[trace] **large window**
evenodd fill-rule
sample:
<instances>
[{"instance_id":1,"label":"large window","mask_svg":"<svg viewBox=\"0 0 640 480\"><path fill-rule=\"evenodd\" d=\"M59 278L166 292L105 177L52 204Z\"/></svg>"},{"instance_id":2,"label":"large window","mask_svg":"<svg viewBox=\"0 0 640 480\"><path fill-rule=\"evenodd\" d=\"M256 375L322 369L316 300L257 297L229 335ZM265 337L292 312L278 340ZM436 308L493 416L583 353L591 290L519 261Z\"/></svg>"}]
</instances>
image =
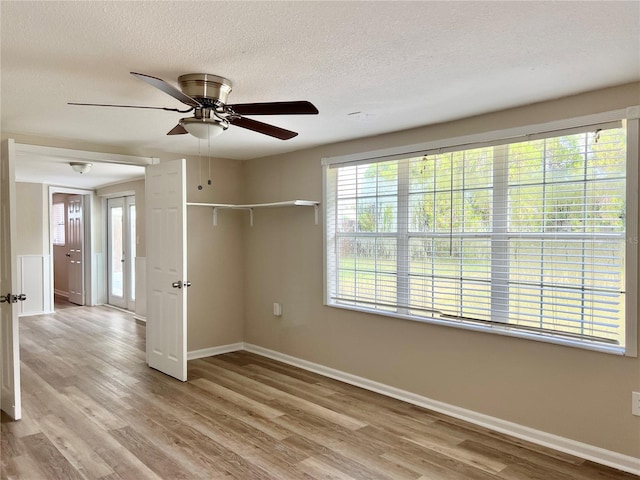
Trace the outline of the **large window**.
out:
<instances>
[{"instance_id":1,"label":"large window","mask_svg":"<svg viewBox=\"0 0 640 480\"><path fill-rule=\"evenodd\" d=\"M627 224L638 220L627 217L627 142L626 123L618 121L504 141L458 147L453 146L404 156L328 163L325 174L327 304L336 306L570 344L624 353L627 338L626 295L628 260Z\"/></svg>"}]
</instances>

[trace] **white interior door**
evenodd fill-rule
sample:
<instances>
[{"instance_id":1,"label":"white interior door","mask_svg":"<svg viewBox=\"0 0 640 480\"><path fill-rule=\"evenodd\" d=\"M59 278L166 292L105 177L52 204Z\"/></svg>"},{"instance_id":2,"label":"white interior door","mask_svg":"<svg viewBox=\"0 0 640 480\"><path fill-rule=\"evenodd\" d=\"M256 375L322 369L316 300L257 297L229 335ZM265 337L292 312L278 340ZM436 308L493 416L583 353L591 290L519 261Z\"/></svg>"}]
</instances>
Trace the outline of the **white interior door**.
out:
<instances>
[{"instance_id":1,"label":"white interior door","mask_svg":"<svg viewBox=\"0 0 640 480\"><path fill-rule=\"evenodd\" d=\"M146 167L147 269L147 359L149 366L182 381L187 381L186 318L187 297L186 262L186 161L182 159Z\"/></svg>"},{"instance_id":2,"label":"white interior door","mask_svg":"<svg viewBox=\"0 0 640 480\"><path fill-rule=\"evenodd\" d=\"M68 250L67 255L69 259L69 301L79 305L84 305L84 266L83 257L84 253L83 242L83 199L82 195L73 195L68 198Z\"/></svg>"},{"instance_id":3,"label":"white interior door","mask_svg":"<svg viewBox=\"0 0 640 480\"><path fill-rule=\"evenodd\" d=\"M17 287L16 268L16 258L12 250L15 243L15 219L12 211L15 207L15 189L13 163L15 156L15 144L11 138L2 142L2 151L0 165L0 293L4 298L4 302L0 303L0 357L2 361L0 389L0 408L16 421L21 418L20 362L19 351L18 307L13 300L18 298L14 291Z\"/></svg>"}]
</instances>

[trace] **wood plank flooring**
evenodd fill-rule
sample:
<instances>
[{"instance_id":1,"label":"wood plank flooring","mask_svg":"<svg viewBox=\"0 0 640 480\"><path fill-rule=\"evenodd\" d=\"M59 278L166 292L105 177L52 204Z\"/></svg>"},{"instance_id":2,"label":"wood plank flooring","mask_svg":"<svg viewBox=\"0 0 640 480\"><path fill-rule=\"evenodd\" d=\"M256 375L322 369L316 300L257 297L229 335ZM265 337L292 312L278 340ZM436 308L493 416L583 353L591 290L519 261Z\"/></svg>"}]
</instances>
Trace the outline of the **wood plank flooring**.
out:
<instances>
[{"instance_id":1,"label":"wood plank flooring","mask_svg":"<svg viewBox=\"0 0 640 480\"><path fill-rule=\"evenodd\" d=\"M640 478L488 430L246 352L237 352L189 362L189 381L183 384L145 366L145 326L126 313L103 307L86 308L60 305L56 314L20 318L24 420L13 422L2 414L0 478L7 479L263 479L284 480L291 479L522 480L624 480Z\"/></svg>"}]
</instances>

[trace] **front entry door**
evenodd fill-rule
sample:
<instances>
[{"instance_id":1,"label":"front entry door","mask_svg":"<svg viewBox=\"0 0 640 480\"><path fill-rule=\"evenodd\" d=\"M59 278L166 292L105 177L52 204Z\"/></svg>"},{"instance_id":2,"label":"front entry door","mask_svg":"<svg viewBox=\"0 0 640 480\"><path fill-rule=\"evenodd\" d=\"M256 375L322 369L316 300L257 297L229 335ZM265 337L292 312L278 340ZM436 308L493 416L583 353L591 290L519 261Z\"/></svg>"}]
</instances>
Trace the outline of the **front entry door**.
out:
<instances>
[{"instance_id":1,"label":"front entry door","mask_svg":"<svg viewBox=\"0 0 640 480\"><path fill-rule=\"evenodd\" d=\"M187 305L186 248L186 163L183 159L147 166L146 171L147 267L147 359L149 366L182 381L187 381L186 310Z\"/></svg>"},{"instance_id":2,"label":"front entry door","mask_svg":"<svg viewBox=\"0 0 640 480\"><path fill-rule=\"evenodd\" d=\"M69 289L69 301L79 305L84 305L84 264L83 257L84 253L83 242L84 238L83 231L83 199L82 195L73 195L68 198L68 249L67 256L69 259L69 269L68 273Z\"/></svg>"},{"instance_id":3,"label":"front entry door","mask_svg":"<svg viewBox=\"0 0 640 480\"><path fill-rule=\"evenodd\" d=\"M0 357L2 364L0 375L0 408L15 420L21 419L20 359L19 354L18 308L14 300L15 291L17 287L16 264L16 258L12 250L16 240L15 220L12 209L15 208L15 191L14 174L15 144L11 138L2 142L2 152L0 162L0 293L2 296L0 306Z\"/></svg>"}]
</instances>

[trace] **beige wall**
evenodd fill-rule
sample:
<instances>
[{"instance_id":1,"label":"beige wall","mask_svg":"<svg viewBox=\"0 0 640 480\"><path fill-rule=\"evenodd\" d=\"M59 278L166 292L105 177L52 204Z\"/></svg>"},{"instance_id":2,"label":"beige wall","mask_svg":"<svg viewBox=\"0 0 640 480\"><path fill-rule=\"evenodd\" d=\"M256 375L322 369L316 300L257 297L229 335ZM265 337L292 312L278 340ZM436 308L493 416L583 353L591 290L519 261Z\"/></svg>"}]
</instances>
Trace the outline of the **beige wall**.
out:
<instances>
[{"instance_id":1,"label":"beige wall","mask_svg":"<svg viewBox=\"0 0 640 480\"><path fill-rule=\"evenodd\" d=\"M187 249L188 255L187 276L192 285L188 290L188 350L193 351L243 341L244 312L242 224L246 221L245 212L225 211L220 213L218 226L212 226L212 209L207 207L187 207ZM197 158L187 157L187 201L201 203L237 203L241 202L242 162L212 159L211 168L212 186L207 185L209 167L206 160L202 159L201 180L198 171L201 165ZM203 185L202 191L197 188L201 181Z\"/></svg>"},{"instance_id":2,"label":"beige wall","mask_svg":"<svg viewBox=\"0 0 640 480\"><path fill-rule=\"evenodd\" d=\"M49 255L49 247L48 243L49 233L49 227L48 190L44 185L32 183L16 183L16 207L15 211L16 221L16 255Z\"/></svg>"},{"instance_id":3,"label":"beige wall","mask_svg":"<svg viewBox=\"0 0 640 480\"><path fill-rule=\"evenodd\" d=\"M631 391L640 391L640 360L538 342L390 318L323 306L323 234L321 225L314 225L312 209L257 210L253 229L244 225L245 341L373 380L436 400L624 454L640 457L640 418L631 415ZM297 199L322 200L321 158L418 143L617 109L640 104L640 84L636 83L546 103L429 127L249 161L244 164L245 203L267 202ZM280 319L272 315L272 302L282 302L284 314Z\"/></svg>"}]
</instances>

